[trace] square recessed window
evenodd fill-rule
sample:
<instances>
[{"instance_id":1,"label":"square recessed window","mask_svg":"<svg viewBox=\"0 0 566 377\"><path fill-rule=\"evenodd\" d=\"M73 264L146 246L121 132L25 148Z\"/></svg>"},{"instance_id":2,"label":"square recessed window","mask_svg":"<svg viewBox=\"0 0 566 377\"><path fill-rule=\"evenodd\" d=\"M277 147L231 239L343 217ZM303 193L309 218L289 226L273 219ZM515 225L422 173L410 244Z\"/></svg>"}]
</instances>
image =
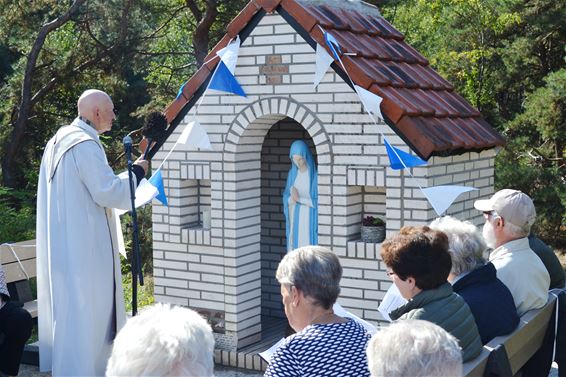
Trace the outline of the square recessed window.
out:
<instances>
[{"instance_id":1,"label":"square recessed window","mask_svg":"<svg viewBox=\"0 0 566 377\"><path fill-rule=\"evenodd\" d=\"M197 228L210 229L211 211L211 184L210 179L188 179L182 181L181 194L181 223L183 227L191 229Z\"/></svg>"},{"instance_id":2,"label":"square recessed window","mask_svg":"<svg viewBox=\"0 0 566 377\"><path fill-rule=\"evenodd\" d=\"M362 218L368 216L378 217L385 221L386 205L386 192L385 187L367 186L348 186L347 193L347 201L348 211L347 209L348 239L351 241L360 239Z\"/></svg>"}]
</instances>

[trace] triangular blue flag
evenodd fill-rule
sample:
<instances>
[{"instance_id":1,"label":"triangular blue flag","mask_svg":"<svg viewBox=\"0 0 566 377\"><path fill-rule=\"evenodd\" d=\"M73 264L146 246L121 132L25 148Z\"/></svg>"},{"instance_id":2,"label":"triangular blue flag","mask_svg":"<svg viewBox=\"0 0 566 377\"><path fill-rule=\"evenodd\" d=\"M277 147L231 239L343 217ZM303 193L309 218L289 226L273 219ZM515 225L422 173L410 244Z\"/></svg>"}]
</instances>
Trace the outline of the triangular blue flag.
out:
<instances>
[{"instance_id":1,"label":"triangular blue flag","mask_svg":"<svg viewBox=\"0 0 566 377\"><path fill-rule=\"evenodd\" d=\"M157 188L158 192L158 194L155 198L159 200L160 202L166 206L168 206L167 197L166 197L163 183L162 174L160 169L158 169L152 176L149 180L149 181L153 186Z\"/></svg>"},{"instance_id":2,"label":"triangular blue flag","mask_svg":"<svg viewBox=\"0 0 566 377\"><path fill-rule=\"evenodd\" d=\"M420 157L412 155L397 148L390 145L388 141L384 137L384 142L386 147L387 153L390 160L390 167L395 170L398 170L427 164L428 163L420 158Z\"/></svg>"},{"instance_id":3,"label":"triangular blue flag","mask_svg":"<svg viewBox=\"0 0 566 377\"><path fill-rule=\"evenodd\" d=\"M241 86L233 75L223 61L220 61L210 84L208 88L231 93L245 97L247 97Z\"/></svg>"},{"instance_id":4,"label":"triangular blue flag","mask_svg":"<svg viewBox=\"0 0 566 377\"><path fill-rule=\"evenodd\" d=\"M337 41L334 36L327 32L325 32L324 35L325 40L327 45L328 45L336 60L340 60L338 53L339 52L342 53L339 43ZM337 53L336 49L336 47L338 51Z\"/></svg>"},{"instance_id":5,"label":"triangular blue flag","mask_svg":"<svg viewBox=\"0 0 566 377\"><path fill-rule=\"evenodd\" d=\"M177 94L176 99L176 100L180 98L183 94L183 92L184 88L187 83L186 81L180 88Z\"/></svg>"}]
</instances>

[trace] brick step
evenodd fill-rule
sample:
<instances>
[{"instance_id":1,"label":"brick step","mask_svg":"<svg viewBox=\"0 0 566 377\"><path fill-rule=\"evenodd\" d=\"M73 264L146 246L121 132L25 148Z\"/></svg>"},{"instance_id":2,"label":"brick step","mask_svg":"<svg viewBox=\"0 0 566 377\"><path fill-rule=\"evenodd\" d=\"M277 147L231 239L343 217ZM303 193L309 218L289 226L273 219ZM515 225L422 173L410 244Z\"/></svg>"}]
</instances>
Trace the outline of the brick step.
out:
<instances>
[{"instance_id":1,"label":"brick step","mask_svg":"<svg viewBox=\"0 0 566 377\"><path fill-rule=\"evenodd\" d=\"M262 328L261 341L245 347L237 351L231 351L216 349L214 357L215 363L221 365L249 370L265 371L267 367L267 362L260 357L259 353L268 349L274 344L284 337L287 326L287 319L271 317L262 317Z\"/></svg>"},{"instance_id":2,"label":"brick step","mask_svg":"<svg viewBox=\"0 0 566 377\"><path fill-rule=\"evenodd\" d=\"M262 317L262 339L261 341L245 347L238 351L229 351L216 349L214 353L214 358L215 364L220 365L250 370L263 371L267 368L267 362L260 357L259 353L265 351L278 341L284 336L287 325L287 321L281 318L267 317ZM22 357L22 364L39 366L39 355L38 342L25 345Z\"/></svg>"}]
</instances>

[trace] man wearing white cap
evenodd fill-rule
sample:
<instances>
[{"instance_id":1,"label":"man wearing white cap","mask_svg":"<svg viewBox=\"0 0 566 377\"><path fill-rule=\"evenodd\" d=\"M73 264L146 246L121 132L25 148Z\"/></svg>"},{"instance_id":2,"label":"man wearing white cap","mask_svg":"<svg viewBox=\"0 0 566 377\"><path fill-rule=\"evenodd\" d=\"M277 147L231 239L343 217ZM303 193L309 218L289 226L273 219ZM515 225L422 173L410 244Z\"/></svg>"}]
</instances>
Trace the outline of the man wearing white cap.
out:
<instances>
[{"instance_id":1,"label":"man wearing white cap","mask_svg":"<svg viewBox=\"0 0 566 377\"><path fill-rule=\"evenodd\" d=\"M489 256L489 260L495 267L497 271L497 276L511 291L519 316L523 315L526 311L542 307L546 304L550 280L548 272L540 259L529 247L528 236L532 225L536 218L536 210L530 197L520 191L508 189L504 189L497 192L488 200L479 200L474 203L474 207L484 213L485 221L483 229L483 235L488 246L494 249Z\"/></svg>"}]
</instances>

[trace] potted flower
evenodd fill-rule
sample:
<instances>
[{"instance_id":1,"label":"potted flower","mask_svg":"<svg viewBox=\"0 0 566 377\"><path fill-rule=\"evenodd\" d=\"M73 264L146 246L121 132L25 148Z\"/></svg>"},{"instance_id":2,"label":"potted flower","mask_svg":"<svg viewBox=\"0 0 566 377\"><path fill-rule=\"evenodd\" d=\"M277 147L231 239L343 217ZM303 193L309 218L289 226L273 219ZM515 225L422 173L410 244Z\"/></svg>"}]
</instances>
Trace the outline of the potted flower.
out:
<instances>
[{"instance_id":1,"label":"potted flower","mask_svg":"<svg viewBox=\"0 0 566 377\"><path fill-rule=\"evenodd\" d=\"M373 243L378 243L382 242L385 238L385 222L381 218L372 216L367 216L362 219L361 236L362 242Z\"/></svg>"}]
</instances>

